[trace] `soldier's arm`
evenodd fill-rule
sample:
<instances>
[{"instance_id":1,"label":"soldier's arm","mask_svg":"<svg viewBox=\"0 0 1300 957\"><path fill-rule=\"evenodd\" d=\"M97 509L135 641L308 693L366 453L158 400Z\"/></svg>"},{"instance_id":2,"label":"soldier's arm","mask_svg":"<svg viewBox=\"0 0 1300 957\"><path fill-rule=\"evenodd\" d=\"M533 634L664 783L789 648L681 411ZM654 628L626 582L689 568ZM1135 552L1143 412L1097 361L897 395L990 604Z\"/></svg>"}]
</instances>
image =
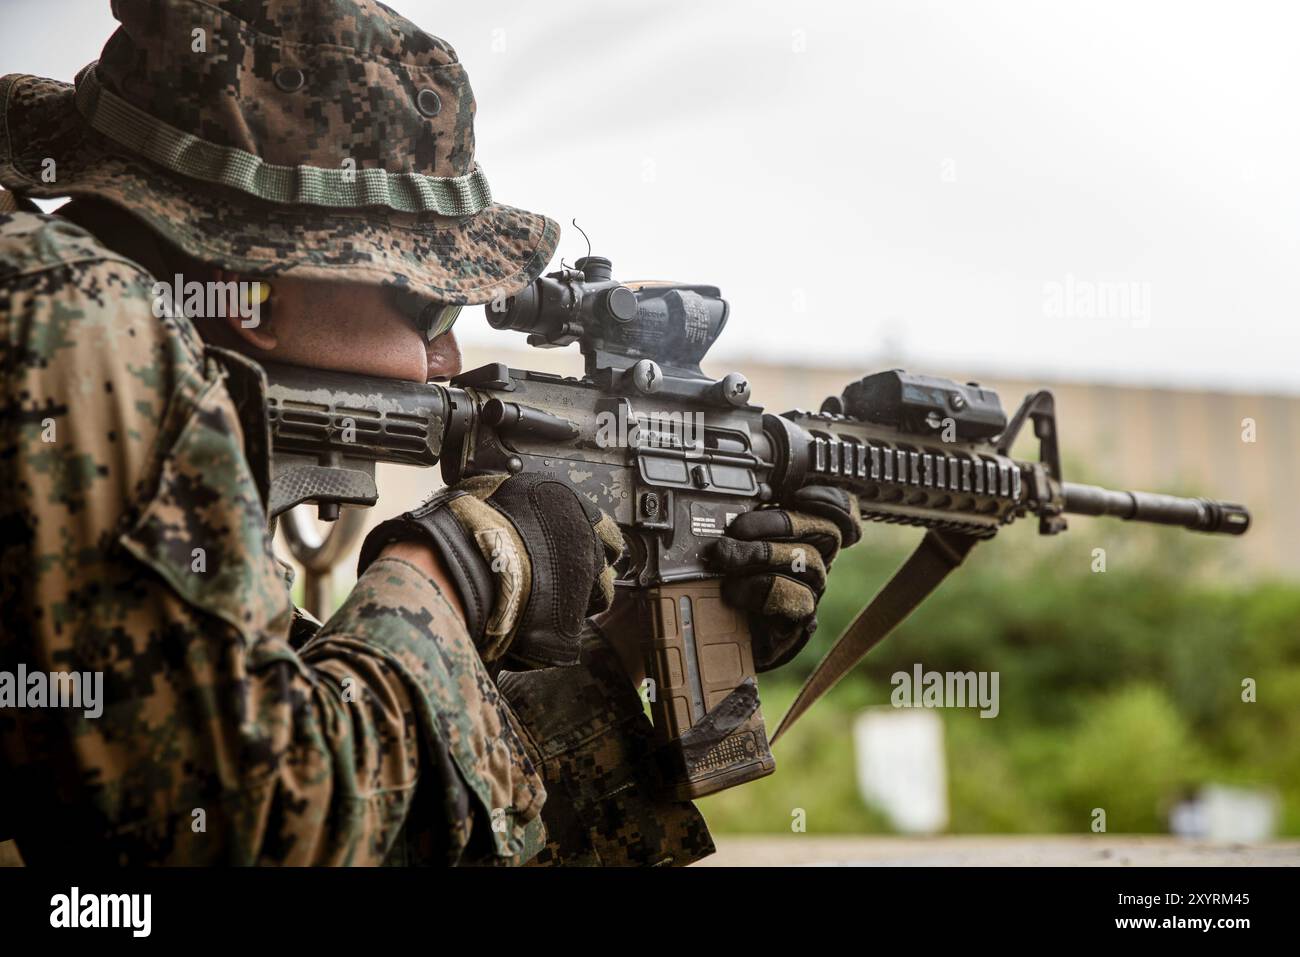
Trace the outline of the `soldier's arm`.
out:
<instances>
[{"instance_id":1,"label":"soldier's arm","mask_svg":"<svg viewBox=\"0 0 1300 957\"><path fill-rule=\"evenodd\" d=\"M370 567L341 609L299 655L289 646L290 599L270 550L261 500L242 450L242 433L218 364L206 358L189 322L153 316L150 277L96 245L87 233L48 217L0 214L0 366L5 370L0 431L0 605L0 672L75 671L85 675L88 700L100 675L101 691L90 708L8 707L0 715L6 803L0 810L29 863L69 851L116 862L374 863L393 856L395 845L418 844L421 854L449 860L518 860L538 837L543 791L460 619L428 576L408 562L387 556Z\"/></svg>"}]
</instances>

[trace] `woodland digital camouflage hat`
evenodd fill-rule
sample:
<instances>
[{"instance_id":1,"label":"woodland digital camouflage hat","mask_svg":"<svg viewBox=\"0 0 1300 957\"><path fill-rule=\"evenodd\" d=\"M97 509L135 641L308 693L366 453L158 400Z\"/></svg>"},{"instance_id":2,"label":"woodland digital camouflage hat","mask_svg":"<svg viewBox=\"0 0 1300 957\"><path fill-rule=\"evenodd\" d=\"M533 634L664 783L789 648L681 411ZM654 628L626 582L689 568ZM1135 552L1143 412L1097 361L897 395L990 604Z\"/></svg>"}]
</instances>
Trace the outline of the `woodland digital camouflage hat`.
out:
<instances>
[{"instance_id":1,"label":"woodland digital camouflage hat","mask_svg":"<svg viewBox=\"0 0 1300 957\"><path fill-rule=\"evenodd\" d=\"M558 243L559 227L544 216L494 203L473 152L475 100L453 48L372 0L115 0L112 11L121 24L96 61L79 72L74 85L28 75L0 77L0 185L29 197L97 196L124 207L194 258L241 273L407 285L420 295L450 303L474 304L513 294L542 272Z\"/></svg>"}]
</instances>

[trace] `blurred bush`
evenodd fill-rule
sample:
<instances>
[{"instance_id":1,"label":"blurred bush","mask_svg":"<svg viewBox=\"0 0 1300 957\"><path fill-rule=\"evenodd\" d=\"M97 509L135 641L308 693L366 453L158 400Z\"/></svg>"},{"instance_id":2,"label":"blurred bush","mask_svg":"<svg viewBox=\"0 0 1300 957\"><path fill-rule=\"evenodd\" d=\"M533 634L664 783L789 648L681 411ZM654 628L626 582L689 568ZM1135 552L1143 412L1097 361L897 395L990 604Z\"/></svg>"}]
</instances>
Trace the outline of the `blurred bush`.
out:
<instances>
[{"instance_id":1,"label":"blurred bush","mask_svg":"<svg viewBox=\"0 0 1300 957\"><path fill-rule=\"evenodd\" d=\"M1270 787L1282 798L1284 834L1300 831L1300 584L1242 580L1233 568L1233 541L1096 520L1073 519L1070 533L1042 539L1025 523L980 546L929 601L882 644L776 747L777 774L700 802L709 823L718 831L788 832L794 808L806 810L808 832L882 831L884 821L863 806L856 789L850 724L862 706L889 703L890 675L920 662L926 670L1000 672L1000 714L983 720L975 710L944 710L953 832L1088 832L1093 807L1105 808L1109 832L1165 831L1169 807L1203 782ZM772 731L798 687L853 615L898 566L917 539L917 531L872 525L864 542L838 559L822 606L820 631L795 663L759 678L765 716ZM1256 683L1256 702L1242 701L1244 678ZM1105 571L1097 573L1098 549L1104 549Z\"/></svg>"}]
</instances>

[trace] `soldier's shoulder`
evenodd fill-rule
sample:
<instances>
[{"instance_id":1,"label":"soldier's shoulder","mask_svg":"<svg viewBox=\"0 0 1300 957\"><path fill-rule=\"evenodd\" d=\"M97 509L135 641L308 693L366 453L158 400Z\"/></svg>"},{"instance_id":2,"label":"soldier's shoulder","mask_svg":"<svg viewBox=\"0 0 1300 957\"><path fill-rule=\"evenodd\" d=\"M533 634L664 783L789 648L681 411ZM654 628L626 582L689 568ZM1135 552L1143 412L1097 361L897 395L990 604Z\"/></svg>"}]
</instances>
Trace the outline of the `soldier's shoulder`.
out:
<instances>
[{"instance_id":1,"label":"soldier's shoulder","mask_svg":"<svg viewBox=\"0 0 1300 957\"><path fill-rule=\"evenodd\" d=\"M23 277L71 267L73 272L108 271L128 278L152 281L142 267L112 251L86 229L56 215L20 211L0 214L0 282L10 282Z\"/></svg>"},{"instance_id":2,"label":"soldier's shoulder","mask_svg":"<svg viewBox=\"0 0 1300 957\"><path fill-rule=\"evenodd\" d=\"M106 335L127 353L115 352L99 356L100 364L131 359L142 361L147 350L166 349L194 364L203 350L191 323L159 312L159 299L154 293L156 279L142 266L112 250L88 230L60 216L25 212L0 213L0 325L7 329L11 346L22 345L20 351L41 363L57 349L72 349L85 353L103 349ZM105 333L99 337L89 334L97 328Z\"/></svg>"}]
</instances>

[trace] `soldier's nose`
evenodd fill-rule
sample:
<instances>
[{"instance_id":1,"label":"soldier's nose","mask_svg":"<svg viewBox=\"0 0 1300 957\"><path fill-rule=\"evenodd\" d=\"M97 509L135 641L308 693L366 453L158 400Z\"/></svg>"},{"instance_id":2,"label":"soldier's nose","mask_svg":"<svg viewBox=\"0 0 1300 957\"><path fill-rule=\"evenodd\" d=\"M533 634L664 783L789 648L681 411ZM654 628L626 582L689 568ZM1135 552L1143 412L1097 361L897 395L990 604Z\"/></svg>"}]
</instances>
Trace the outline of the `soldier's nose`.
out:
<instances>
[{"instance_id":1,"label":"soldier's nose","mask_svg":"<svg viewBox=\"0 0 1300 957\"><path fill-rule=\"evenodd\" d=\"M428 342L426 354L427 360L427 381L449 378L459 374L462 369L462 355L453 331L449 331Z\"/></svg>"}]
</instances>

